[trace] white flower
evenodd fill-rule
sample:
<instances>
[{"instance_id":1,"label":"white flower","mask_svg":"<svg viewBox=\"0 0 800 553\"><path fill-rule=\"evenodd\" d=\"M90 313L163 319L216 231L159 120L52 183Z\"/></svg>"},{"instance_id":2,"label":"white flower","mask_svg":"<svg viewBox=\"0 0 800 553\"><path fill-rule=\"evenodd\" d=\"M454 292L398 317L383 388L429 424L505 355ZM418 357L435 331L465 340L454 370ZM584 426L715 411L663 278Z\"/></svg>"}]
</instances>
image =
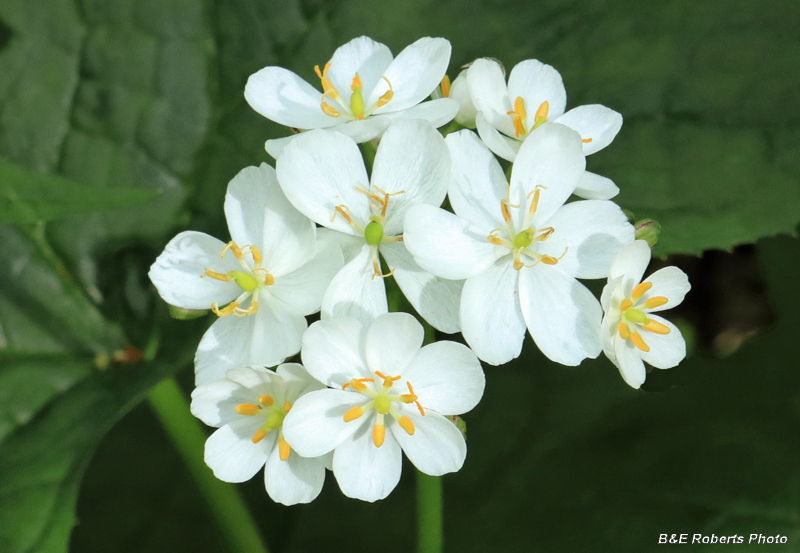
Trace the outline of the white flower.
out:
<instances>
[{"instance_id":1,"label":"white flower","mask_svg":"<svg viewBox=\"0 0 800 553\"><path fill-rule=\"evenodd\" d=\"M435 98L448 97L459 102L459 107L458 112L454 118L455 122L465 127L475 129L476 125L475 120L477 112L470 96L466 77L467 71L463 69L452 83L446 75L442 81L441 87L434 92L433 97Z\"/></svg>"},{"instance_id":2,"label":"white flower","mask_svg":"<svg viewBox=\"0 0 800 553\"><path fill-rule=\"evenodd\" d=\"M191 412L209 426L220 428L207 439L205 447L205 461L219 479L228 482L243 482L250 479L264 466L265 489L274 501L287 505L310 502L318 495L323 485L326 467L330 461L327 457L304 458L295 453L284 437L282 430L284 419L298 398L312 391L324 388L298 364L284 364L277 367L276 372L252 367L239 367L227 371L225 378L201 385L192 392Z\"/></svg>"},{"instance_id":3,"label":"white flower","mask_svg":"<svg viewBox=\"0 0 800 553\"><path fill-rule=\"evenodd\" d=\"M466 443L459 429L445 417L464 413L476 406L483 394L485 380L479 361L466 346L443 340L420 348L424 333L422 326L409 314L390 313L377 318L368 328L352 318L337 318L314 323L305 335L302 353L304 363L312 376L334 388L310 393L299 400L286 419L284 429L287 439L302 456L318 456L333 450L333 471L344 495L372 502L387 497L400 479L402 451L421 472L436 476L460 470L466 455Z\"/></svg>"},{"instance_id":4,"label":"white flower","mask_svg":"<svg viewBox=\"0 0 800 553\"><path fill-rule=\"evenodd\" d=\"M258 113L278 123L298 129L332 128L349 136L359 143L369 141L382 135L393 118L404 117L425 119L438 127L452 120L458 109L457 103L449 99L441 99L419 104L433 92L444 76L450 59L451 47L447 40L440 38L423 38L408 46L394 60L388 47L363 35L339 47L322 71L315 66L323 91L319 91L288 70L278 67L267 67L250 76L245 89L245 99ZM287 144L296 136L266 141L267 152L277 159Z\"/></svg>"},{"instance_id":5,"label":"white flower","mask_svg":"<svg viewBox=\"0 0 800 553\"><path fill-rule=\"evenodd\" d=\"M467 74L469 89L473 102L479 112L476 118L477 129L482 139L491 150L500 157L513 162L521 145L534 130L546 122L556 122L574 129L581 135L584 155L589 155L602 149L612 142L622 125L622 115L601 105L591 105L581 106L564 113L566 105L566 93L561 76L553 67L534 60L526 60L516 65L512 70L506 85L503 69L496 61L483 58L475 61L470 67ZM589 172L584 172L574 192L578 196L589 199L610 199L618 193L618 188L611 180Z\"/></svg>"},{"instance_id":6,"label":"white flower","mask_svg":"<svg viewBox=\"0 0 800 553\"><path fill-rule=\"evenodd\" d=\"M149 276L164 300L171 305L188 309L212 309L219 317L202 338L195 359L197 384L222 378L229 368L252 364L274 366L300 350L302 333L308 328L305 316L319 311L325 289L344 263L338 245L317 239L315 225L291 206L278 185L274 169L263 164L242 170L228 185L224 208L232 241L226 244L206 234L192 231L182 232L172 239L150 269Z\"/></svg>"},{"instance_id":7,"label":"white flower","mask_svg":"<svg viewBox=\"0 0 800 553\"><path fill-rule=\"evenodd\" d=\"M634 230L619 207L610 201L588 200L564 204L573 191L586 165L578 133L560 124L548 123L537 129L522 146L514 163L509 186L497 160L472 131L464 130L447 136L452 158L452 178L448 194L455 214L429 206L415 206L406 214L405 243L420 267L444 278L466 279L461 299L460 320L464 338L481 359L496 366L519 356L526 327L546 357L566 365L578 365L585 357L596 357L602 351L598 330L602 314L598 300L576 278L606 278L612 259L622 246L634 240Z\"/></svg>"},{"instance_id":8,"label":"white flower","mask_svg":"<svg viewBox=\"0 0 800 553\"><path fill-rule=\"evenodd\" d=\"M277 163L279 181L288 199L300 211L321 225L337 232L324 233L338 241L345 253L346 264L333 280L322 301L322 317L353 316L367 323L388 309L383 277L393 274L398 284L415 309L433 326L442 331L452 333L458 331L458 305L462 283L440 279L422 270L413 260L403 242L403 219L410 206L421 203L439 206L445 197L449 178L449 154L443 138L429 123L421 120L401 120L393 123L382 139L376 154L370 181L358 146L353 140L337 132L318 130L305 133L289 145ZM388 274L381 273L379 252L391 270Z\"/></svg>"},{"instance_id":9,"label":"white flower","mask_svg":"<svg viewBox=\"0 0 800 553\"><path fill-rule=\"evenodd\" d=\"M619 369L624 380L633 388L639 388L645 380L646 372L643 361L657 368L664 369L676 366L686 355L685 341L676 325L652 313L675 307L681 303L690 287L686 274L675 266L661 268L642 282L642 278L651 258L650 248L646 241L637 240L621 249L612 263L607 283L602 294L601 301L605 314L601 327L603 348L606 355Z\"/></svg>"}]
</instances>

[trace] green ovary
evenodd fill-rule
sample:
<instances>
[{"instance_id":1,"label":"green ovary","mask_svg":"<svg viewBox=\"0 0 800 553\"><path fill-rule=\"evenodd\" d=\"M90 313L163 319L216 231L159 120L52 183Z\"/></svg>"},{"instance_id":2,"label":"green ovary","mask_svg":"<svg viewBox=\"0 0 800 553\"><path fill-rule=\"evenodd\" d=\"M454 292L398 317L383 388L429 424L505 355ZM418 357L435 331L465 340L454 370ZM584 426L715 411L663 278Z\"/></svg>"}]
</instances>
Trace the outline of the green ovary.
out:
<instances>
[{"instance_id":1,"label":"green ovary","mask_svg":"<svg viewBox=\"0 0 800 553\"><path fill-rule=\"evenodd\" d=\"M250 274L242 271L230 271L228 274L242 290L250 292L254 291L258 286L258 282L256 278Z\"/></svg>"},{"instance_id":2,"label":"green ovary","mask_svg":"<svg viewBox=\"0 0 800 553\"><path fill-rule=\"evenodd\" d=\"M379 245L383 241L384 233L382 224L376 221L371 221L366 227L364 233L365 239L368 244L373 245Z\"/></svg>"},{"instance_id":3,"label":"green ovary","mask_svg":"<svg viewBox=\"0 0 800 553\"><path fill-rule=\"evenodd\" d=\"M624 317L629 321L636 323L642 324L646 324L648 320L647 315L643 312L638 309L632 308L628 308L624 313Z\"/></svg>"},{"instance_id":4,"label":"green ovary","mask_svg":"<svg viewBox=\"0 0 800 553\"><path fill-rule=\"evenodd\" d=\"M533 233L532 229L528 229L517 234L514 239L514 247L517 249L525 248L531 245L533 241Z\"/></svg>"},{"instance_id":5,"label":"green ovary","mask_svg":"<svg viewBox=\"0 0 800 553\"><path fill-rule=\"evenodd\" d=\"M381 414L386 414L390 412L391 406L391 401L385 396L378 396L374 401L374 407L377 412Z\"/></svg>"}]
</instances>

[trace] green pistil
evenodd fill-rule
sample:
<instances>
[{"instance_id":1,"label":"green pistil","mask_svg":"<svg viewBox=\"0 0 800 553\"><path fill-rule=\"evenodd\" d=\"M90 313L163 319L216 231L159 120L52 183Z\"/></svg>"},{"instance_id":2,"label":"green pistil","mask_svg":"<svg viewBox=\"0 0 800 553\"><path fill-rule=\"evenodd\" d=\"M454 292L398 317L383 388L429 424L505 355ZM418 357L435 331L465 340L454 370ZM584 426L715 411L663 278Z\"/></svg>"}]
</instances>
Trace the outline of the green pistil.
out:
<instances>
[{"instance_id":1,"label":"green pistil","mask_svg":"<svg viewBox=\"0 0 800 553\"><path fill-rule=\"evenodd\" d=\"M258 286L258 282L255 277L248 273L241 271L230 271L228 274L229 277L233 278L236 283L242 290L250 292L254 291Z\"/></svg>"},{"instance_id":2,"label":"green pistil","mask_svg":"<svg viewBox=\"0 0 800 553\"><path fill-rule=\"evenodd\" d=\"M624 313L625 318L630 321L636 323L642 324L646 324L648 320L647 315L643 312L638 309L632 308L628 308Z\"/></svg>"},{"instance_id":3,"label":"green pistil","mask_svg":"<svg viewBox=\"0 0 800 553\"><path fill-rule=\"evenodd\" d=\"M362 87L356 86L353 89L350 100L350 104L351 112L357 117L364 114L364 100L361 88Z\"/></svg>"},{"instance_id":4,"label":"green pistil","mask_svg":"<svg viewBox=\"0 0 800 553\"><path fill-rule=\"evenodd\" d=\"M385 396L377 396L374 401L374 407L377 412L381 414L386 414L390 412L391 406L391 401Z\"/></svg>"},{"instance_id":5,"label":"green pistil","mask_svg":"<svg viewBox=\"0 0 800 553\"><path fill-rule=\"evenodd\" d=\"M268 431L274 430L279 428L282 426L286 413L281 409L277 409L273 408L271 412L264 421L263 428Z\"/></svg>"},{"instance_id":6,"label":"green pistil","mask_svg":"<svg viewBox=\"0 0 800 553\"><path fill-rule=\"evenodd\" d=\"M528 229L517 234L514 239L514 249L520 249L525 248L531 245L533 241L532 236L533 232L532 229Z\"/></svg>"},{"instance_id":7,"label":"green pistil","mask_svg":"<svg viewBox=\"0 0 800 553\"><path fill-rule=\"evenodd\" d=\"M383 240L384 235L383 232L383 225L376 221L372 221L366 226L364 234L366 242L371 245L379 245Z\"/></svg>"}]
</instances>

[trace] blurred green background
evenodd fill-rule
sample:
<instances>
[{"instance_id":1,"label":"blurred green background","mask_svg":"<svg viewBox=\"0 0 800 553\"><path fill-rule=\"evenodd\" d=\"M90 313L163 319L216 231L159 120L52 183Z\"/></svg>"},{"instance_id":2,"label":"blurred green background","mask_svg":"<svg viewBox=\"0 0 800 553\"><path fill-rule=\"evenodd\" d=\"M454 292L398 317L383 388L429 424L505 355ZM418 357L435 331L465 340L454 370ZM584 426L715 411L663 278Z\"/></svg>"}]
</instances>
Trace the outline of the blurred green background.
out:
<instances>
[{"instance_id":1,"label":"blurred green background","mask_svg":"<svg viewBox=\"0 0 800 553\"><path fill-rule=\"evenodd\" d=\"M631 0L458 1L268 0L2 0L0 9L0 552L224 552L226 547L176 452L143 399L160 378L176 373L190 391L193 349L211 319L173 321L146 278L146 270L173 234L188 227L226 238L222 205L226 183L243 167L269 160L262 143L287 132L252 111L241 96L248 75L269 64L288 67L313 83L313 65L325 63L338 45L363 34L387 44L395 54L421 36L446 36L453 45L450 76L479 55L498 58L508 67L533 57L555 66L564 75L569 107L598 102L622 113L626 123L613 145L588 159L589 169L614 179L622 190L617 202L640 218L653 217L665 227L655 253L685 267L695 288L676 314L695 352L677 369L651 372L643 391L630 390L604 358L571 369L550 363L527 341L522 357L506 366L487 369L487 395L467 417L469 454L463 471L444 477L446 551L659 551L659 534L787 535L786 546L684 545L686 552L713 549L800 551L800 376L797 362L800 244L794 236L800 216L800 5L789 0L636 2ZM411 551L415 542L413 467L407 464L399 488L374 506L342 497L331 475L321 496L310 505L287 508L270 503L259 477L241 487L272 551ZM123 346L148 349L156 359L139 362Z\"/></svg>"}]
</instances>

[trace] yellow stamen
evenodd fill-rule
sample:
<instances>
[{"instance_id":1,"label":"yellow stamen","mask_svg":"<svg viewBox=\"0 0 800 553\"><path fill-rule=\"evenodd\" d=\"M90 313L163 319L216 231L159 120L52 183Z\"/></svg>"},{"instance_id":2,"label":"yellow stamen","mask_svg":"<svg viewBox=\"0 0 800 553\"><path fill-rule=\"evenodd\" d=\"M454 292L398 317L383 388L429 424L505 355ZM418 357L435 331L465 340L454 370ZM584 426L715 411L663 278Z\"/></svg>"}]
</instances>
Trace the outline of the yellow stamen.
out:
<instances>
[{"instance_id":1,"label":"yellow stamen","mask_svg":"<svg viewBox=\"0 0 800 553\"><path fill-rule=\"evenodd\" d=\"M642 326L643 329L656 334L660 334L665 335L670 333L670 328L663 324L656 321L650 318L647 323Z\"/></svg>"},{"instance_id":2,"label":"yellow stamen","mask_svg":"<svg viewBox=\"0 0 800 553\"><path fill-rule=\"evenodd\" d=\"M526 133L524 122L527 116L524 104L524 99L521 97L517 97L514 104L514 110L507 112L507 115L513 115L513 122L515 130L515 136L518 138Z\"/></svg>"},{"instance_id":3,"label":"yellow stamen","mask_svg":"<svg viewBox=\"0 0 800 553\"><path fill-rule=\"evenodd\" d=\"M450 94L451 82L448 76L446 75L445 75L441 82L441 88L442 96L445 97L449 97Z\"/></svg>"},{"instance_id":4,"label":"yellow stamen","mask_svg":"<svg viewBox=\"0 0 800 553\"><path fill-rule=\"evenodd\" d=\"M224 317L233 314L235 310L239 304L235 302L232 302L222 309L219 308L217 302L213 302L211 305L211 309L214 313L220 317Z\"/></svg>"},{"instance_id":5,"label":"yellow stamen","mask_svg":"<svg viewBox=\"0 0 800 553\"><path fill-rule=\"evenodd\" d=\"M235 242L231 241L231 242L227 243L223 249L221 253L221 258L224 259L226 252L230 249L238 260L243 260L244 258L242 251Z\"/></svg>"},{"instance_id":6,"label":"yellow stamen","mask_svg":"<svg viewBox=\"0 0 800 553\"><path fill-rule=\"evenodd\" d=\"M377 247L373 245L374 250L373 251L373 266L374 272L371 279L373 279L377 276L381 277L386 278L390 276L394 273L396 269L392 269L388 274L382 274L379 261L377 255Z\"/></svg>"},{"instance_id":7,"label":"yellow stamen","mask_svg":"<svg viewBox=\"0 0 800 553\"><path fill-rule=\"evenodd\" d=\"M324 96L328 96L334 100L338 100L339 96L338 92L331 82L327 77L327 73L330 68L331 63L327 63L324 68L324 69L321 73L317 64L314 68L317 75L320 79L323 88Z\"/></svg>"},{"instance_id":8,"label":"yellow stamen","mask_svg":"<svg viewBox=\"0 0 800 553\"><path fill-rule=\"evenodd\" d=\"M210 268L206 268L205 274L201 275L201 278L206 277L210 277L222 281L227 282L231 279L227 275L214 271Z\"/></svg>"},{"instance_id":9,"label":"yellow stamen","mask_svg":"<svg viewBox=\"0 0 800 553\"><path fill-rule=\"evenodd\" d=\"M541 256L540 261L548 265L555 265L566 255L568 251L568 246L561 255L557 259L551 256L546 254Z\"/></svg>"},{"instance_id":10,"label":"yellow stamen","mask_svg":"<svg viewBox=\"0 0 800 553\"><path fill-rule=\"evenodd\" d=\"M331 219L331 223L335 221L337 214L341 215L350 225L357 229L361 228L357 225L355 223L350 215L351 211L349 207L343 204L340 204L335 207L334 213Z\"/></svg>"},{"instance_id":11,"label":"yellow stamen","mask_svg":"<svg viewBox=\"0 0 800 553\"><path fill-rule=\"evenodd\" d=\"M631 334L629 330L627 325L624 323L619 323L618 327L618 331L622 339L626 340L630 338Z\"/></svg>"},{"instance_id":12,"label":"yellow stamen","mask_svg":"<svg viewBox=\"0 0 800 553\"><path fill-rule=\"evenodd\" d=\"M652 283L648 282L643 282L636 286L633 290L631 294L631 298L635 300L640 298L652 287Z\"/></svg>"},{"instance_id":13,"label":"yellow stamen","mask_svg":"<svg viewBox=\"0 0 800 553\"><path fill-rule=\"evenodd\" d=\"M272 275L268 273L266 269L261 267L257 267L251 271L255 274L260 274L264 281L265 285L270 286L275 283L275 279Z\"/></svg>"},{"instance_id":14,"label":"yellow stamen","mask_svg":"<svg viewBox=\"0 0 800 553\"><path fill-rule=\"evenodd\" d=\"M425 412L419 401L417 401L417 397L410 382L407 381L407 386L411 395L414 396L416 405L422 416L425 416Z\"/></svg>"},{"instance_id":15,"label":"yellow stamen","mask_svg":"<svg viewBox=\"0 0 800 553\"><path fill-rule=\"evenodd\" d=\"M644 307L648 309L653 309L659 307L668 303L668 298L661 296L657 296L659 297L654 297L650 298L645 302Z\"/></svg>"},{"instance_id":16,"label":"yellow stamen","mask_svg":"<svg viewBox=\"0 0 800 553\"><path fill-rule=\"evenodd\" d=\"M588 138L586 139L582 139L582 142L585 143L591 143L593 139L592 138Z\"/></svg>"},{"instance_id":17,"label":"yellow stamen","mask_svg":"<svg viewBox=\"0 0 800 553\"><path fill-rule=\"evenodd\" d=\"M341 114L335 109L327 104L323 101L321 104L321 108L324 113L329 116L334 117L340 117Z\"/></svg>"},{"instance_id":18,"label":"yellow stamen","mask_svg":"<svg viewBox=\"0 0 800 553\"><path fill-rule=\"evenodd\" d=\"M246 245L241 250L243 257L248 253L251 255L256 265L260 265L263 258L259 248L253 245Z\"/></svg>"},{"instance_id":19,"label":"yellow stamen","mask_svg":"<svg viewBox=\"0 0 800 553\"><path fill-rule=\"evenodd\" d=\"M350 422L359 418L364 414L364 409L359 406L354 406L344 414L343 418L344 422Z\"/></svg>"},{"instance_id":20,"label":"yellow stamen","mask_svg":"<svg viewBox=\"0 0 800 553\"><path fill-rule=\"evenodd\" d=\"M507 223L511 223L511 217L509 207L519 207L511 204L506 199L502 199L500 204L501 206L501 211L504 219Z\"/></svg>"},{"instance_id":21,"label":"yellow stamen","mask_svg":"<svg viewBox=\"0 0 800 553\"><path fill-rule=\"evenodd\" d=\"M495 245L502 245L504 244L504 240L498 236L494 235L495 234L490 234L487 239L491 243Z\"/></svg>"},{"instance_id":22,"label":"yellow stamen","mask_svg":"<svg viewBox=\"0 0 800 553\"><path fill-rule=\"evenodd\" d=\"M539 229L541 233L534 238L534 241L544 241L556 230L552 227L545 227L547 228Z\"/></svg>"},{"instance_id":23,"label":"yellow stamen","mask_svg":"<svg viewBox=\"0 0 800 553\"><path fill-rule=\"evenodd\" d=\"M241 317L254 314L258 311L259 306L257 301L251 301L247 309L242 309L237 306L234 310L234 315Z\"/></svg>"},{"instance_id":24,"label":"yellow stamen","mask_svg":"<svg viewBox=\"0 0 800 553\"><path fill-rule=\"evenodd\" d=\"M266 436L268 432L267 430L262 427L257 430L252 437L252 443L256 444L263 440Z\"/></svg>"},{"instance_id":25,"label":"yellow stamen","mask_svg":"<svg viewBox=\"0 0 800 553\"><path fill-rule=\"evenodd\" d=\"M234 410L237 414L249 416L253 416L261 410L260 406L253 404L244 403L236 406Z\"/></svg>"},{"instance_id":26,"label":"yellow stamen","mask_svg":"<svg viewBox=\"0 0 800 553\"><path fill-rule=\"evenodd\" d=\"M534 118L534 128L536 128L547 121L549 110L549 103L545 100L538 108Z\"/></svg>"},{"instance_id":27,"label":"yellow stamen","mask_svg":"<svg viewBox=\"0 0 800 553\"><path fill-rule=\"evenodd\" d=\"M397 376L393 377L384 375L380 372L375 370L375 374L381 378L385 379L384 380L383 386L387 388L391 387L393 382L398 380L402 377L401 376Z\"/></svg>"},{"instance_id":28,"label":"yellow stamen","mask_svg":"<svg viewBox=\"0 0 800 553\"><path fill-rule=\"evenodd\" d=\"M375 109L379 108L385 105L390 102L393 98L393 90L391 82L384 76L381 77L388 83L389 90L379 97L378 101L376 105Z\"/></svg>"},{"instance_id":29,"label":"yellow stamen","mask_svg":"<svg viewBox=\"0 0 800 553\"><path fill-rule=\"evenodd\" d=\"M365 382L374 382L374 379L370 378L362 378L360 379L353 379L347 383L342 386L342 390L345 390L348 386L352 386L354 390L359 391L359 392L368 389L364 383Z\"/></svg>"},{"instance_id":30,"label":"yellow stamen","mask_svg":"<svg viewBox=\"0 0 800 553\"><path fill-rule=\"evenodd\" d=\"M282 408L284 412L285 413L289 413L292 407L292 404L288 402L285 402Z\"/></svg>"},{"instance_id":31,"label":"yellow stamen","mask_svg":"<svg viewBox=\"0 0 800 553\"><path fill-rule=\"evenodd\" d=\"M403 416L396 420L400 426L410 435L414 435L415 429L413 422L407 416Z\"/></svg>"},{"instance_id":32,"label":"yellow stamen","mask_svg":"<svg viewBox=\"0 0 800 553\"><path fill-rule=\"evenodd\" d=\"M632 307L633 303L630 299L625 299L620 302L620 304L619 308L620 312L624 312L631 307Z\"/></svg>"},{"instance_id":33,"label":"yellow stamen","mask_svg":"<svg viewBox=\"0 0 800 553\"><path fill-rule=\"evenodd\" d=\"M642 351L649 352L650 350L649 346L645 343L641 336L638 332L632 332L631 335L631 339L636 347Z\"/></svg>"},{"instance_id":34,"label":"yellow stamen","mask_svg":"<svg viewBox=\"0 0 800 553\"><path fill-rule=\"evenodd\" d=\"M385 439L385 426L382 424L376 424L373 428L373 441L376 447L380 448L383 444Z\"/></svg>"},{"instance_id":35,"label":"yellow stamen","mask_svg":"<svg viewBox=\"0 0 800 553\"><path fill-rule=\"evenodd\" d=\"M282 434L278 437L279 455L281 461L286 461L289 457L291 451L291 447L285 440Z\"/></svg>"},{"instance_id":36,"label":"yellow stamen","mask_svg":"<svg viewBox=\"0 0 800 553\"><path fill-rule=\"evenodd\" d=\"M259 397L258 397L257 401L261 404L268 407L273 405L274 404L274 400L271 396L267 395L263 395Z\"/></svg>"}]
</instances>

